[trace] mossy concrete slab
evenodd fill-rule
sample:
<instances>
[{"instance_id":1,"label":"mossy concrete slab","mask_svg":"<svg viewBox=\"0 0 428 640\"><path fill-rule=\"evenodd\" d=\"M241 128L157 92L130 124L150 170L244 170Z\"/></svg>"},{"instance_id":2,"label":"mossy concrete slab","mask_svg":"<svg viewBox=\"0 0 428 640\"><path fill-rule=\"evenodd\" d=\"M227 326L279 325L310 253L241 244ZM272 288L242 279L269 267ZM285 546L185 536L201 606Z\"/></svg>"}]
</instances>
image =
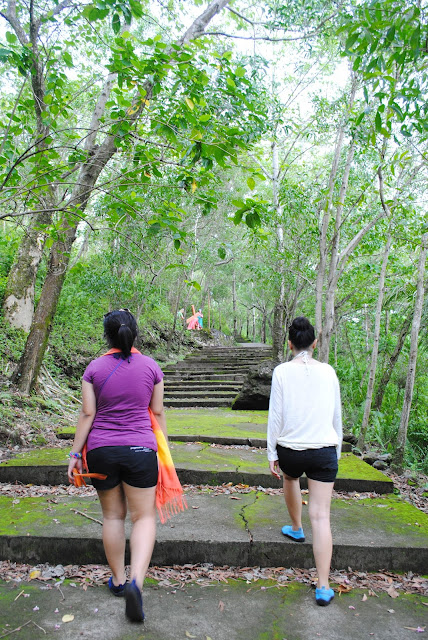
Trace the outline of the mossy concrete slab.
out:
<instances>
[{"instance_id":1,"label":"mossy concrete slab","mask_svg":"<svg viewBox=\"0 0 428 640\"><path fill-rule=\"evenodd\" d=\"M394 495L382 498L370 499L334 499L332 505L331 522L334 546L332 566L336 568L347 566L370 571L376 571L383 568L393 571L411 570L420 573L426 573L428 569L428 516L413 506ZM286 542L287 548L291 545L295 560L296 566L310 568L314 563L308 552L312 544L312 535L307 506L303 506L303 527L306 539L305 543L295 543L282 535L281 529L289 520L282 496L270 496L258 493L253 503L244 508L243 514L253 537L253 549L257 557L265 556L265 563L282 566L284 558L290 556L280 546L281 539Z\"/></svg>"},{"instance_id":2,"label":"mossy concrete slab","mask_svg":"<svg viewBox=\"0 0 428 640\"><path fill-rule=\"evenodd\" d=\"M255 447L266 447L267 411L234 411L222 408L213 408L201 409L195 408L186 410L169 408L166 412L169 438L173 441L193 442L198 441L225 445L229 444L236 445L247 445ZM58 429L57 436L61 439L70 439L74 437L75 427ZM350 451L352 446L348 443L343 443L342 451Z\"/></svg>"},{"instance_id":3,"label":"mossy concrete slab","mask_svg":"<svg viewBox=\"0 0 428 640\"><path fill-rule=\"evenodd\" d=\"M273 487L280 487L282 482L272 477L269 471L265 451L261 449L226 449L213 447L206 443L194 443L170 442L170 448L180 480L187 484L209 484L213 485L231 482L235 484L247 484L252 486ZM0 481L40 484L59 484L67 482L65 470L66 466L65 449L51 449L45 448L17 454L15 457L0 463ZM339 463L339 471L335 486L336 490L384 493L392 492L393 484L388 477L350 453L344 453ZM302 478L300 486L307 487L306 478Z\"/></svg>"},{"instance_id":4,"label":"mossy concrete slab","mask_svg":"<svg viewBox=\"0 0 428 640\"><path fill-rule=\"evenodd\" d=\"M80 637L89 640L183 640L190 638L197 640L315 640L357 640L373 638L377 640L410 640L416 636L412 629L426 629L426 597L419 595L402 595L393 601L387 594L369 598L367 590L356 590L335 598L328 608L316 607L313 590L310 586L289 581L280 587L268 581L247 582L242 580L218 584L214 583L208 588L193 582L182 588L172 588L150 580L144 587L144 607L147 621L142 625L131 624L125 617L123 599L112 597L105 585L84 590L66 583L61 588L43 589L35 582L15 584L0 582L0 628L4 633L21 627L19 632L10 635L21 640L32 640L43 638L47 640L75 640ZM62 617L68 614L75 616L70 623L62 623ZM27 597L19 596L23 590ZM38 624L25 624L31 620Z\"/></svg>"},{"instance_id":5,"label":"mossy concrete slab","mask_svg":"<svg viewBox=\"0 0 428 640\"><path fill-rule=\"evenodd\" d=\"M195 563L212 563L216 565L310 567L314 565L311 543L311 531L306 507L303 516L306 542L298 545L281 535L281 527L288 520L282 495L269 496L261 492L231 495L192 491L186 493L189 508L164 525L159 525L152 564L165 565ZM360 500L334 500L332 506L332 526L334 543L333 568L346 570L349 565L356 570L373 571L384 570L428 573L428 516L414 507L394 497ZM0 525L0 559L21 562L63 564L100 563L104 562L101 540L101 525L72 510L77 509L92 518L101 519L100 506L95 498L31 498L24 498L15 502L10 497L0 497L0 510L3 515Z\"/></svg>"}]
</instances>

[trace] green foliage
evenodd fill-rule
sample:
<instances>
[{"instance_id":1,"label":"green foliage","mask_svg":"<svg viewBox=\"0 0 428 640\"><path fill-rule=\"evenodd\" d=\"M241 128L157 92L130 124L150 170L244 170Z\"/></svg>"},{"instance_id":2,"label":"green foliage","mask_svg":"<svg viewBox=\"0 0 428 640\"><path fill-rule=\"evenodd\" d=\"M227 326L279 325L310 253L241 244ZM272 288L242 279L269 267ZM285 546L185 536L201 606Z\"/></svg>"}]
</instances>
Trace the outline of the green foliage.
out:
<instances>
[{"instance_id":1,"label":"green foliage","mask_svg":"<svg viewBox=\"0 0 428 640\"><path fill-rule=\"evenodd\" d=\"M176 1L155 8L137 0L99 0L84 6L72 5L63 15L56 0L33 5L41 26L39 39L42 97L35 100L36 59L8 25L0 49L1 75L4 89L0 98L0 176L1 216L11 217L0 238L0 298L22 233L18 227L44 206L49 214L36 230L48 236L36 283L36 303L47 272L49 249L64 236L63 223L84 219L88 225L78 228L72 259L60 297L45 363L51 373L77 387L87 362L104 349L102 317L110 308L129 307L140 320L142 342L149 352L168 357L167 350L178 309L203 308L205 326L230 334L235 331L256 340L271 339L274 307L283 286L286 323L297 313L314 317L321 216L330 195L331 216L327 233L328 259L337 236L339 255L382 210L376 171L382 165L385 202L392 212L361 239L343 266L336 288L334 359L342 387L345 427L358 434L364 408L381 255L389 228L394 234L394 248L389 262L381 334L377 383L395 346L402 322L414 301L415 250L425 223L426 158L426 23L417 5L398 0L355 3L332 18L332 5L314 1L239 6L219 18L243 33L250 26L240 12L272 39L289 34L294 44L274 44L263 60L256 45L248 51L225 40L201 37L181 45L180 23L203 10ZM393 450L400 417L409 346L407 340L387 388L381 410L372 412L368 438L383 450ZM408 463L422 468L428 440L426 350L420 349L406 455ZM114 152L85 203L76 207L74 195L79 189L82 167L97 168L107 141L114 140ZM0 364L8 375L21 354L25 336L4 326L0 336ZM338 47L352 62L359 86L353 107L348 110L349 92L337 63ZM103 80L109 72L115 77L92 144L87 144L93 109L102 96ZM331 194L328 186L338 126L345 121L345 140ZM347 193L340 202L348 142L356 140ZM272 147L278 151L278 174L274 185ZM26 5L20 4L17 16L28 26ZM334 212L344 207L339 230L334 226Z\"/></svg>"},{"instance_id":2,"label":"green foliage","mask_svg":"<svg viewBox=\"0 0 428 640\"><path fill-rule=\"evenodd\" d=\"M7 375L10 371L10 364L18 361L22 352L26 338L25 332L21 330L12 328L9 323L5 322L2 316L0 316L0 365L1 375Z\"/></svg>"},{"instance_id":3,"label":"green foliage","mask_svg":"<svg viewBox=\"0 0 428 640\"><path fill-rule=\"evenodd\" d=\"M342 13L343 24L338 33L344 33L346 37L343 54L352 58L354 71L362 74L365 81L365 101L370 106L368 87L373 91L373 104L362 112L357 121L358 125L372 107L375 112L375 131L387 137L394 134L394 122L399 123L401 136L410 137L414 132L427 135L427 105L426 101L427 83L425 68L426 47L428 28L423 18L420 6L400 0L376 0L372 2L364 2L354 6L351 13Z\"/></svg>"},{"instance_id":4,"label":"green foliage","mask_svg":"<svg viewBox=\"0 0 428 640\"><path fill-rule=\"evenodd\" d=\"M3 298L7 281L7 277L13 262L13 261L17 247L20 241L20 236L12 226L4 224L3 232L0 236L0 302Z\"/></svg>"}]
</instances>

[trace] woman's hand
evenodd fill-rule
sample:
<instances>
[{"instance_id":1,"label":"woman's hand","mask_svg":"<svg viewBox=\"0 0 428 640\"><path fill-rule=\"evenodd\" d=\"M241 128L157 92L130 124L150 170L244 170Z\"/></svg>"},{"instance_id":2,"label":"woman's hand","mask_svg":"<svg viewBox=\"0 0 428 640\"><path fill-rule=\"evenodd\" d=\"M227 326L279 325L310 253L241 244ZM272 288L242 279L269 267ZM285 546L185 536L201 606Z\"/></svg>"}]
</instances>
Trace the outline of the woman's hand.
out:
<instances>
[{"instance_id":1,"label":"woman's hand","mask_svg":"<svg viewBox=\"0 0 428 640\"><path fill-rule=\"evenodd\" d=\"M277 460L273 461L269 461L269 466L271 474L272 475L277 478L280 479L281 477L279 473L279 461Z\"/></svg>"},{"instance_id":2,"label":"woman's hand","mask_svg":"<svg viewBox=\"0 0 428 640\"><path fill-rule=\"evenodd\" d=\"M77 458L73 457L69 459L68 472L68 476L70 483L74 484L74 482L73 469L76 468L79 473L82 473L82 462L81 458Z\"/></svg>"}]
</instances>

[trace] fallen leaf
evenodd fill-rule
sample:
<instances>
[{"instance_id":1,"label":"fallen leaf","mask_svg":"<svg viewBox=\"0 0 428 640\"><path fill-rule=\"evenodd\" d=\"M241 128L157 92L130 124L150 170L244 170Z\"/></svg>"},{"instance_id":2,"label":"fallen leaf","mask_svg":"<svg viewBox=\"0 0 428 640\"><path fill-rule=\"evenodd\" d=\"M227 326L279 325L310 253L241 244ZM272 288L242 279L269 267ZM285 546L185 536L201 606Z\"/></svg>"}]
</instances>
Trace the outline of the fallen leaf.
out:
<instances>
[{"instance_id":1,"label":"fallen leaf","mask_svg":"<svg viewBox=\"0 0 428 640\"><path fill-rule=\"evenodd\" d=\"M195 638L198 636L191 635L187 630L185 634L187 638Z\"/></svg>"},{"instance_id":2,"label":"fallen leaf","mask_svg":"<svg viewBox=\"0 0 428 640\"><path fill-rule=\"evenodd\" d=\"M62 618L62 622L66 623L70 622L74 620L74 615L72 614L65 614Z\"/></svg>"},{"instance_id":3,"label":"fallen leaf","mask_svg":"<svg viewBox=\"0 0 428 640\"><path fill-rule=\"evenodd\" d=\"M339 584L337 588L337 590L339 594L339 596L343 593L347 593L351 591L352 590L352 586L349 585Z\"/></svg>"},{"instance_id":4,"label":"fallen leaf","mask_svg":"<svg viewBox=\"0 0 428 640\"><path fill-rule=\"evenodd\" d=\"M224 606L225 608L224 601L223 603L220 599L218 606L218 608L222 613L224 610Z\"/></svg>"},{"instance_id":5,"label":"fallen leaf","mask_svg":"<svg viewBox=\"0 0 428 640\"><path fill-rule=\"evenodd\" d=\"M199 506L192 506L192 509L199 509Z\"/></svg>"},{"instance_id":6,"label":"fallen leaf","mask_svg":"<svg viewBox=\"0 0 428 640\"><path fill-rule=\"evenodd\" d=\"M241 500L241 498L236 496L231 496L230 499L237 500Z\"/></svg>"},{"instance_id":7,"label":"fallen leaf","mask_svg":"<svg viewBox=\"0 0 428 640\"><path fill-rule=\"evenodd\" d=\"M392 584L387 590L388 595L392 598L398 598L399 596L399 594L393 586Z\"/></svg>"},{"instance_id":8,"label":"fallen leaf","mask_svg":"<svg viewBox=\"0 0 428 640\"><path fill-rule=\"evenodd\" d=\"M367 601L368 598L366 594L364 594L362 598L363 603L364 602Z\"/></svg>"},{"instance_id":9,"label":"fallen leaf","mask_svg":"<svg viewBox=\"0 0 428 640\"><path fill-rule=\"evenodd\" d=\"M420 633L421 633L425 631L425 627L422 627L424 628L418 626L417 628L409 627L403 627L406 629Z\"/></svg>"},{"instance_id":10,"label":"fallen leaf","mask_svg":"<svg viewBox=\"0 0 428 640\"><path fill-rule=\"evenodd\" d=\"M32 580L37 578L41 575L41 571L36 569L35 569L31 571L29 575L29 580Z\"/></svg>"},{"instance_id":11,"label":"fallen leaf","mask_svg":"<svg viewBox=\"0 0 428 640\"><path fill-rule=\"evenodd\" d=\"M387 609L388 612L392 614L396 612L395 611L394 609Z\"/></svg>"},{"instance_id":12,"label":"fallen leaf","mask_svg":"<svg viewBox=\"0 0 428 640\"><path fill-rule=\"evenodd\" d=\"M348 608L352 610L355 610L355 607L351 605L348 607Z\"/></svg>"}]
</instances>

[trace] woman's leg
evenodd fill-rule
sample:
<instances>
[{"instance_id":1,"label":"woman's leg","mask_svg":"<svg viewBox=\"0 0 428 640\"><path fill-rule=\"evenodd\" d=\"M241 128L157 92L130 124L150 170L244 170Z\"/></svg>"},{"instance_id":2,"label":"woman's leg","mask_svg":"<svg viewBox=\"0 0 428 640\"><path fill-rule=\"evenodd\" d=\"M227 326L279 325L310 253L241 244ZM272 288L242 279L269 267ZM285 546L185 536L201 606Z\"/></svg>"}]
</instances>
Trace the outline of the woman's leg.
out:
<instances>
[{"instance_id":1,"label":"woman's leg","mask_svg":"<svg viewBox=\"0 0 428 640\"><path fill-rule=\"evenodd\" d=\"M156 529L155 495L156 491L156 487L144 488L133 487L123 482L123 487L128 503L129 510L132 523L132 530L130 540L131 562L131 580L135 579L137 585L141 590L151 558L155 541Z\"/></svg>"},{"instance_id":2,"label":"woman's leg","mask_svg":"<svg viewBox=\"0 0 428 640\"><path fill-rule=\"evenodd\" d=\"M293 478L284 474L283 479L283 485L285 501L292 523L292 529L296 530L302 527L302 523L301 519L302 513L302 501L299 478Z\"/></svg>"},{"instance_id":3,"label":"woman's leg","mask_svg":"<svg viewBox=\"0 0 428 640\"><path fill-rule=\"evenodd\" d=\"M126 543L124 522L127 510L125 497L123 491L122 486L118 485L112 489L97 491L101 504L103 515L103 543L107 561L112 571L113 580L113 584L117 586L126 582L125 567L125 547Z\"/></svg>"},{"instance_id":4,"label":"woman's leg","mask_svg":"<svg viewBox=\"0 0 428 640\"><path fill-rule=\"evenodd\" d=\"M309 515L312 527L313 543L313 550L318 576L318 587L324 586L329 589L329 576L332 553L332 537L330 523L330 514L331 500L334 482L329 483L308 479L309 497Z\"/></svg>"}]
</instances>

